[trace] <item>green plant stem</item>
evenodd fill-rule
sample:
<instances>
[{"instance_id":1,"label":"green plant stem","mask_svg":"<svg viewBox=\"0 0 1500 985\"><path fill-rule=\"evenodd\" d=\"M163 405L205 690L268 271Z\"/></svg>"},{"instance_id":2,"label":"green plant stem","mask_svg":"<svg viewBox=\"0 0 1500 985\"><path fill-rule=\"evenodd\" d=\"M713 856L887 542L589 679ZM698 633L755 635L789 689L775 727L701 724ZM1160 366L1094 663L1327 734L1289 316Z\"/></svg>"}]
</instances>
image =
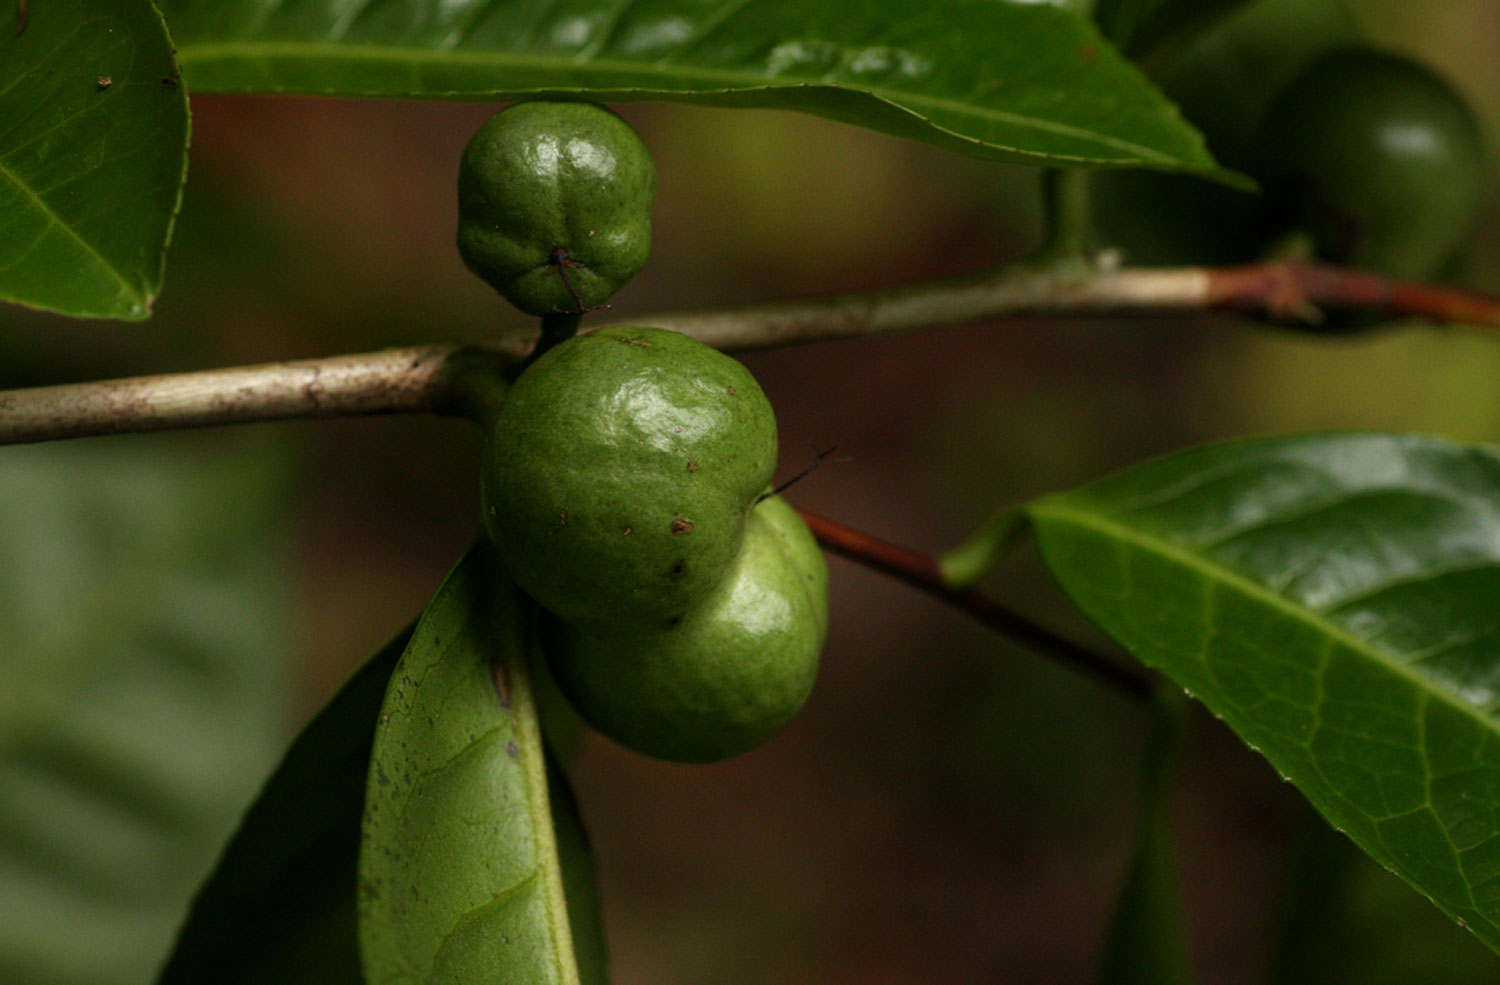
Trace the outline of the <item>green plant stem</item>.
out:
<instances>
[{"instance_id":1,"label":"green plant stem","mask_svg":"<svg viewBox=\"0 0 1500 985\"><path fill-rule=\"evenodd\" d=\"M1012 506L1002 510L989 519L980 529L962 543L940 556L937 561L945 583L950 589L961 590L976 584L1018 545L1027 528L1026 516L1021 508Z\"/></svg>"},{"instance_id":2,"label":"green plant stem","mask_svg":"<svg viewBox=\"0 0 1500 985\"><path fill-rule=\"evenodd\" d=\"M582 313L568 313L564 312L541 316L541 333L535 347L525 361L523 368L557 345L571 338L577 333L582 317Z\"/></svg>"},{"instance_id":3,"label":"green plant stem","mask_svg":"<svg viewBox=\"0 0 1500 985\"><path fill-rule=\"evenodd\" d=\"M492 352L475 349L460 349L448 356L438 381L433 403L434 412L448 416L463 417L473 421L487 433L493 426L509 386L507 376L516 363Z\"/></svg>"},{"instance_id":4,"label":"green plant stem","mask_svg":"<svg viewBox=\"0 0 1500 985\"><path fill-rule=\"evenodd\" d=\"M1180 898L1170 812L1178 765L1189 730L1191 705L1181 689L1165 679L1158 679L1149 696L1152 715L1142 771L1138 826L1135 849L1121 886L1095 985L1190 985L1193 981Z\"/></svg>"},{"instance_id":5,"label":"green plant stem","mask_svg":"<svg viewBox=\"0 0 1500 985\"><path fill-rule=\"evenodd\" d=\"M1087 268L1090 262L1093 234L1090 190L1091 172L1084 169L1047 169L1042 174L1042 193L1046 239L1033 261L1062 268L1077 267Z\"/></svg>"}]
</instances>

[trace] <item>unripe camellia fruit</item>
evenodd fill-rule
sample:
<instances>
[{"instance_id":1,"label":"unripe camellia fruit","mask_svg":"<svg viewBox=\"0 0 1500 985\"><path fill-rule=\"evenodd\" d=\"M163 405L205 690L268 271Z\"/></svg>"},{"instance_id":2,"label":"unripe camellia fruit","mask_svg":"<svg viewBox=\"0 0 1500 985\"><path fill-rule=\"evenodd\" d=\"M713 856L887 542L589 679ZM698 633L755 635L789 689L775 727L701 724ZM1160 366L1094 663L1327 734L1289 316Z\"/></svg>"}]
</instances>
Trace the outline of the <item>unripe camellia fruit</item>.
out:
<instances>
[{"instance_id":1,"label":"unripe camellia fruit","mask_svg":"<svg viewBox=\"0 0 1500 985\"><path fill-rule=\"evenodd\" d=\"M553 620L547 627L549 661L558 684L587 723L631 749L661 758L684 762L710 762L742 753L768 740L798 712L811 692L827 627L827 569L816 541L795 511L777 496L761 502L750 514L743 547L731 572L712 593L678 621L636 632L619 633L609 626Z\"/></svg>"},{"instance_id":2,"label":"unripe camellia fruit","mask_svg":"<svg viewBox=\"0 0 1500 985\"><path fill-rule=\"evenodd\" d=\"M741 550L747 516L769 481L776 462L777 438L772 408L750 372L736 360L679 333L651 328L609 328L575 337L546 352L519 377L506 396L488 440L482 472L483 518L499 558L519 586L550 612L566 620L599 622L631 630L658 629L682 618L725 579Z\"/></svg>"},{"instance_id":3,"label":"unripe camellia fruit","mask_svg":"<svg viewBox=\"0 0 1500 985\"><path fill-rule=\"evenodd\" d=\"M466 146L460 163L458 248L466 265L522 311L535 315L581 312L602 304L644 265L650 250L650 215L655 189L654 165L644 144L628 123L606 108L589 102L531 101L511 105L481 126Z\"/></svg>"},{"instance_id":4,"label":"unripe camellia fruit","mask_svg":"<svg viewBox=\"0 0 1500 985\"><path fill-rule=\"evenodd\" d=\"M1397 277L1431 277L1456 251L1470 231L1485 190L1484 155L1477 121L1464 99L1432 72L1406 58L1361 48L1333 50L1314 61L1287 83L1267 112L1260 144L1268 159L1262 169L1269 191L1280 200L1289 224L1307 230L1321 259L1368 267Z\"/></svg>"}]
</instances>

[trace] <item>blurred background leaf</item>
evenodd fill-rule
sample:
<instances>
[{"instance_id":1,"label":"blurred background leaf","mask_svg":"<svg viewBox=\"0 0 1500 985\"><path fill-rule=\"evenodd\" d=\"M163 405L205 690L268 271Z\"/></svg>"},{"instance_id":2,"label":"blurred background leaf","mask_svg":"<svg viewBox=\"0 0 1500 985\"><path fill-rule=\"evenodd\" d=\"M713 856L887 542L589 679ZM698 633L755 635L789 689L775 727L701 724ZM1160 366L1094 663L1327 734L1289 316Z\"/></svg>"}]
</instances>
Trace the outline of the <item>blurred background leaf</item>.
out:
<instances>
[{"instance_id":1,"label":"blurred background leaf","mask_svg":"<svg viewBox=\"0 0 1500 985\"><path fill-rule=\"evenodd\" d=\"M150 981L183 915L187 901L274 753L285 719L285 596L278 586L285 534L279 527L288 476L274 446L243 444L223 454L205 454L190 441L178 440L6 448L0 459L0 656L8 684L0 699L0 981L44 985L123 985Z\"/></svg>"},{"instance_id":2,"label":"blurred background leaf","mask_svg":"<svg viewBox=\"0 0 1500 985\"><path fill-rule=\"evenodd\" d=\"M1404 985L1416 981L1442 980L1446 985L1482 985L1496 980L1496 956L1394 876L1381 867L1309 809L1296 814L1288 829L1290 847L1283 873L1283 906L1272 925L1274 937L1268 985L1322 985L1357 981L1366 985Z\"/></svg>"},{"instance_id":3,"label":"blurred background leaf","mask_svg":"<svg viewBox=\"0 0 1500 985\"><path fill-rule=\"evenodd\" d=\"M1171 818L1172 802L1177 786L1176 768L1189 735L1193 712L1190 701L1170 683L1160 683L1150 696L1151 719L1142 768L1135 844L1116 898L1096 985L1190 985L1193 981L1182 909Z\"/></svg>"},{"instance_id":4,"label":"blurred background leaf","mask_svg":"<svg viewBox=\"0 0 1500 985\"><path fill-rule=\"evenodd\" d=\"M1094 7L1094 15L1105 35L1132 57L1143 57L1160 51L1162 46L1174 43L1182 44L1199 32L1246 4L1249 0L1101 0Z\"/></svg>"}]
</instances>

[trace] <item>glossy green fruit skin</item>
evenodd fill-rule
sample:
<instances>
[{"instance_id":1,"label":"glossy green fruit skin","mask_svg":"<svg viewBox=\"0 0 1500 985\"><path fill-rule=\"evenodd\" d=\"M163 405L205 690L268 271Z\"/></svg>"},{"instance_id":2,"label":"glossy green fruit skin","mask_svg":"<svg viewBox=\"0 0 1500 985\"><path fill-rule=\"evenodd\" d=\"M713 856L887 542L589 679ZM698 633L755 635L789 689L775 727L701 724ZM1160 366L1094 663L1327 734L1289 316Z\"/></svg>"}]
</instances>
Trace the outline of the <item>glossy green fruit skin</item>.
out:
<instances>
[{"instance_id":1,"label":"glossy green fruit skin","mask_svg":"<svg viewBox=\"0 0 1500 985\"><path fill-rule=\"evenodd\" d=\"M635 633L617 633L611 627L553 621L546 628L549 660L558 684L586 722L630 749L677 762L713 762L748 751L772 737L801 709L811 692L828 624L826 564L815 540L795 511L777 496L762 502L751 514L742 551L733 570L714 593L675 624Z\"/></svg>"},{"instance_id":2,"label":"glossy green fruit skin","mask_svg":"<svg viewBox=\"0 0 1500 985\"><path fill-rule=\"evenodd\" d=\"M522 311L535 315L576 312L603 304L644 265L650 250L650 215L655 193L654 165L644 144L628 123L606 108L587 102L532 101L513 104L482 125L466 146L460 163L458 248L466 265ZM567 255L566 284L553 255L560 248Z\"/></svg>"},{"instance_id":3,"label":"glossy green fruit skin","mask_svg":"<svg viewBox=\"0 0 1500 985\"><path fill-rule=\"evenodd\" d=\"M736 360L679 333L651 328L610 328L575 337L548 351L521 375L507 395L487 443L482 471L482 516L498 555L516 583L549 611L565 619L604 622L618 627L655 628L682 617L724 579L740 550L747 514L769 481L778 455L775 421L769 402L749 371Z\"/></svg>"},{"instance_id":4,"label":"glossy green fruit skin","mask_svg":"<svg viewBox=\"0 0 1500 985\"><path fill-rule=\"evenodd\" d=\"M1485 159L1477 121L1464 99L1432 72L1405 58L1361 48L1335 50L1314 61L1289 82L1269 109L1260 146L1270 156L1264 168L1270 193L1281 200L1292 224L1309 230L1320 258L1369 268L1397 277L1423 278L1435 274L1466 239L1485 193Z\"/></svg>"}]
</instances>

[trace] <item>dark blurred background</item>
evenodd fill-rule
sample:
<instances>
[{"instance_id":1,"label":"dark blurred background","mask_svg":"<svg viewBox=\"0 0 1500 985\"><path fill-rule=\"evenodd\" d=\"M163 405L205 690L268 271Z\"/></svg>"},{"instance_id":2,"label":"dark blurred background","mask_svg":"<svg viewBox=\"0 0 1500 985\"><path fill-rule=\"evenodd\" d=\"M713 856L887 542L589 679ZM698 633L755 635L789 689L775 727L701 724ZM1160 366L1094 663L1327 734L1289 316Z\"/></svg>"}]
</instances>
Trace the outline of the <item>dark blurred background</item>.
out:
<instances>
[{"instance_id":1,"label":"dark blurred background","mask_svg":"<svg viewBox=\"0 0 1500 985\"><path fill-rule=\"evenodd\" d=\"M0 695L0 928L0 982L144 982L196 880L289 737L355 667L416 614L475 532L478 432L452 420L393 418L251 426L184 436L109 438L0 453L0 661L13 681L41 679ZM832 630L817 691L802 717L765 748L715 767L673 767L591 738L571 769L596 846L616 983L1087 983L1130 839L1143 714L1125 699L1000 640L927 598L833 558ZM746 355L779 413L784 475L834 443L840 456L794 488L795 504L933 553L960 539L998 507L1187 444L1252 433L1334 428L1416 429L1467 440L1500 441L1500 338L1415 325L1343 339L1314 338L1221 317L1199 320L1017 321ZM0 385L16 386L323 355L524 330L525 321L464 270L452 245L458 151L495 106L195 96L191 175L157 314L145 324L86 323L0 310ZM615 300L615 316L875 286L978 269L1021 256L1039 242L1036 170L978 161L795 114L626 103L618 107L653 148L660 176L652 262ZM1202 981L1234 985L1264 980L1308 818L1296 794L1217 723L1200 716L1177 803L1183 888ZM1352 856L1345 895L1325 911L1329 937L1351 952L1342 974L1368 982L1497 980L1500 963L1414 895ZM1500 5L1490 0L1365 0L1355 8L1375 41L1425 58L1475 101L1492 142L1500 132ZM1025 551L991 579L989 590L1076 638L1097 641ZM1500 290L1500 211L1484 215L1462 279ZM180 676L140 688L165 647ZM152 750L197 763L156 775Z\"/></svg>"}]
</instances>

